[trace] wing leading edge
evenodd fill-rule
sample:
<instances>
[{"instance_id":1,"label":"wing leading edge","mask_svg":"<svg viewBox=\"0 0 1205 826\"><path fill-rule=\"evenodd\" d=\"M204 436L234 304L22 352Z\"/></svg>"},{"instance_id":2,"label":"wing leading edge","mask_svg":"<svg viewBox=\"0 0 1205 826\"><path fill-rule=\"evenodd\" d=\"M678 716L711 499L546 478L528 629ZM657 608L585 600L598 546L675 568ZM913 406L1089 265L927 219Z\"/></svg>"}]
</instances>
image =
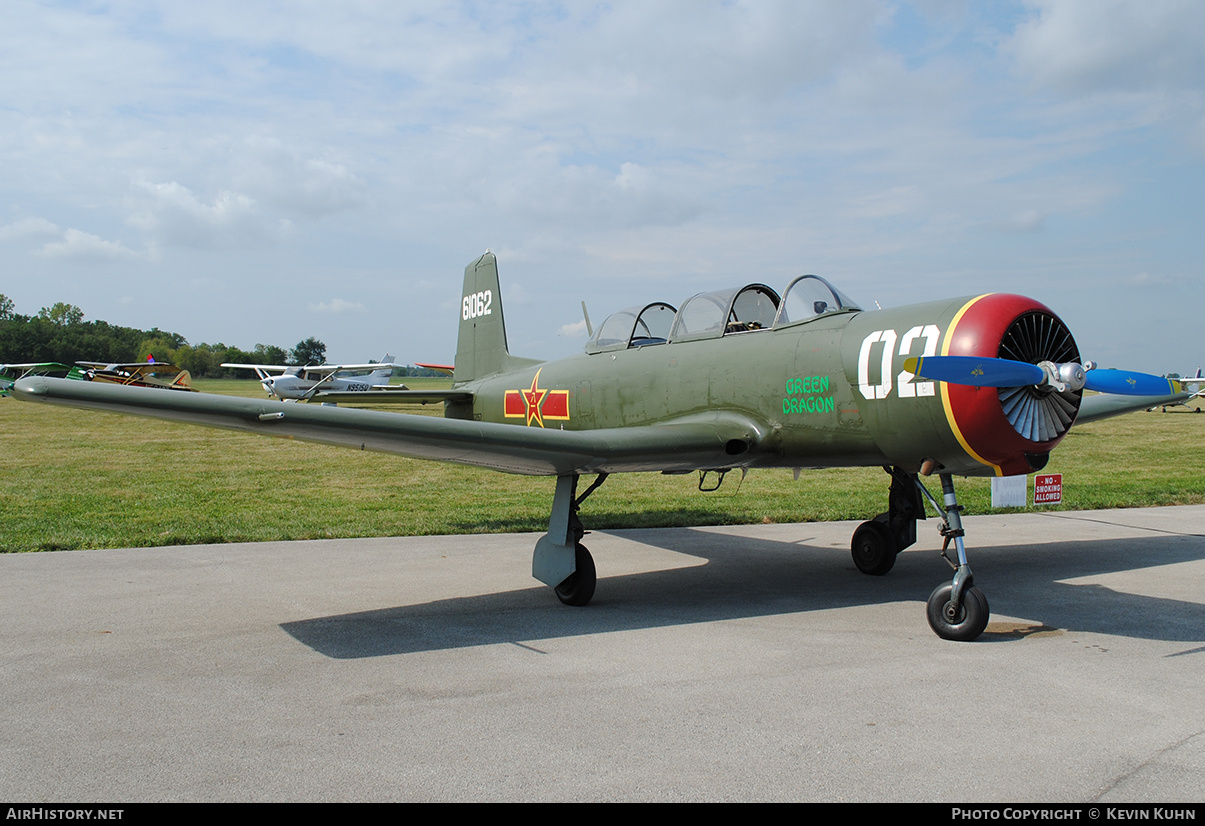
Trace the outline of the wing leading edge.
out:
<instances>
[{"instance_id":1,"label":"wing leading edge","mask_svg":"<svg viewBox=\"0 0 1205 826\"><path fill-rule=\"evenodd\" d=\"M1089 423L1127 413L1163 405L1179 404L1191 398L1193 394L1185 392L1175 394L1147 396L1124 396L1107 393L1084 396L1075 421L1076 425Z\"/></svg>"},{"instance_id":2,"label":"wing leading edge","mask_svg":"<svg viewBox=\"0 0 1205 826\"><path fill-rule=\"evenodd\" d=\"M570 431L244 398L204 393L170 394L153 389L99 385L59 379L37 377L21 379L14 386L14 395L19 399L95 409L396 454L414 458L446 461L526 475L552 475L640 471L680 471L743 466L765 438L766 429L746 417L721 412L649 426L585 431Z\"/></svg>"}]
</instances>

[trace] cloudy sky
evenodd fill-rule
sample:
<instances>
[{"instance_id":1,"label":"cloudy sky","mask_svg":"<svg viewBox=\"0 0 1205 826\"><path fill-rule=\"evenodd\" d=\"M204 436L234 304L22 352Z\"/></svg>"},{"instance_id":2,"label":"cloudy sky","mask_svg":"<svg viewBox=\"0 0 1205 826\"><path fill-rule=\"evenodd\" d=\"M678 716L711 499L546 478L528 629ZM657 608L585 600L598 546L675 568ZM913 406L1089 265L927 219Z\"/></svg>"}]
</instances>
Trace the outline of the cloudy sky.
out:
<instances>
[{"instance_id":1,"label":"cloudy sky","mask_svg":"<svg viewBox=\"0 0 1205 826\"><path fill-rule=\"evenodd\" d=\"M404 362L452 360L463 267L487 248L498 254L512 352L548 358L580 350L582 299L596 323L613 310L658 298L676 304L694 292L761 280L780 289L797 273L821 273L866 305L889 306L989 291L1020 292L1042 300L1071 324L1086 358L1150 372L1183 371L1205 361L1201 332L1205 246L1205 5L1197 0L1084 0L861 2L646 0L625 2L105 1L5 0L0 37L0 289L26 315L59 300L78 305L89 319L177 331L192 342L292 345L312 334L326 342L331 359L357 362L391 352Z\"/></svg>"}]
</instances>

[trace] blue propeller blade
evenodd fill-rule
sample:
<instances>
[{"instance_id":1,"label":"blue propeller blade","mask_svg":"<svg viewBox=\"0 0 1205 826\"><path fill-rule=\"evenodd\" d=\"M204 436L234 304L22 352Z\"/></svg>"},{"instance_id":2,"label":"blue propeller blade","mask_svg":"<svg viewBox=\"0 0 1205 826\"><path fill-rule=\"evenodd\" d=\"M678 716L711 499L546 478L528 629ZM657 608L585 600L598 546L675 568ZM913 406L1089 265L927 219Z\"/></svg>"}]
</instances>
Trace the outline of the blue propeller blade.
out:
<instances>
[{"instance_id":1,"label":"blue propeller blade","mask_svg":"<svg viewBox=\"0 0 1205 826\"><path fill-rule=\"evenodd\" d=\"M910 358L905 361L905 369L924 379L971 386L1003 388L1045 384L1046 380L1045 372L1036 365L1004 359L955 356L935 356L924 358ZM1119 370L1092 370L1085 373L1085 387L1093 391L1122 395L1147 396L1167 396L1181 392L1177 382L1155 375Z\"/></svg>"},{"instance_id":2,"label":"blue propeller blade","mask_svg":"<svg viewBox=\"0 0 1205 826\"><path fill-rule=\"evenodd\" d=\"M1148 374L1109 369L1105 370L1098 369L1087 372L1085 388L1099 392L1126 395L1170 395L1180 392L1175 382L1169 379Z\"/></svg>"},{"instance_id":3,"label":"blue propeller blade","mask_svg":"<svg viewBox=\"0 0 1205 826\"><path fill-rule=\"evenodd\" d=\"M904 368L921 378L956 384L983 387L1014 387L1043 384L1046 375L1040 367L1028 363L994 358L951 356L935 356L905 360Z\"/></svg>"}]
</instances>

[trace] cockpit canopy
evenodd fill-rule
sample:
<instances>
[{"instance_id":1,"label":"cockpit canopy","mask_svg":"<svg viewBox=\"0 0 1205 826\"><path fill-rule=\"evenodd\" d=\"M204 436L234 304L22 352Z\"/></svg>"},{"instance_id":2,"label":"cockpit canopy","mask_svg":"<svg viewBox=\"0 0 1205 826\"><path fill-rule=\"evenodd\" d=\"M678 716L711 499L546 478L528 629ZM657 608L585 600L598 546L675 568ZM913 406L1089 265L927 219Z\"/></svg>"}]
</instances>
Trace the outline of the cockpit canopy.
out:
<instances>
[{"instance_id":1,"label":"cockpit canopy","mask_svg":"<svg viewBox=\"0 0 1205 826\"><path fill-rule=\"evenodd\" d=\"M789 286L781 304L775 322L776 327L807 321L828 314L857 311L862 309L860 305L853 301L823 278L815 275L804 275L795 279Z\"/></svg>"},{"instance_id":2,"label":"cockpit canopy","mask_svg":"<svg viewBox=\"0 0 1205 826\"><path fill-rule=\"evenodd\" d=\"M827 314L855 311L861 308L822 278L814 275L805 275L793 280L782 298L773 290L764 284L751 284L741 288L697 294L686 301L678 311L664 301L622 310L609 316L586 344L585 351L591 353L746 333L805 322Z\"/></svg>"},{"instance_id":3,"label":"cockpit canopy","mask_svg":"<svg viewBox=\"0 0 1205 826\"><path fill-rule=\"evenodd\" d=\"M615 313L608 317L587 343L585 350L589 353L666 343L676 312L675 307L663 302L655 302L642 307L636 306Z\"/></svg>"},{"instance_id":4,"label":"cockpit canopy","mask_svg":"<svg viewBox=\"0 0 1205 826\"><path fill-rule=\"evenodd\" d=\"M684 303L677 316L670 338L674 341L680 341L714 337L731 333L749 332L772 327L780 299L776 292L764 285L754 284L737 290L733 289L695 295Z\"/></svg>"}]
</instances>

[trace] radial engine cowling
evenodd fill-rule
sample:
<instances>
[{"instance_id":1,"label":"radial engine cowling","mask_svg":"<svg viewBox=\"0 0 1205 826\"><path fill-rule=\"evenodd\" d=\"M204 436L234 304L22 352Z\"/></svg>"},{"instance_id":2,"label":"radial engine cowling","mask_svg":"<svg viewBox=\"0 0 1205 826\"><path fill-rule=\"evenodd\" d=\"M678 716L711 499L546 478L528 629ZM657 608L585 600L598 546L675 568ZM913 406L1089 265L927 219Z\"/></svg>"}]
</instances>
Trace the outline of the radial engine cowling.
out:
<instances>
[{"instance_id":1,"label":"radial engine cowling","mask_svg":"<svg viewBox=\"0 0 1205 826\"><path fill-rule=\"evenodd\" d=\"M1044 468L1049 452L1061 441L1077 415L1083 391L1067 389L1060 391L1048 385L1005 388L981 388L945 383L940 385L948 415L968 450L1005 475L1021 474ZM1012 294L991 294L969 301L954 318L945 337L945 355L985 356L1037 364L1046 361L1060 364L1081 362L1079 352L1070 330L1050 309L1032 299Z\"/></svg>"},{"instance_id":2,"label":"radial engine cowling","mask_svg":"<svg viewBox=\"0 0 1205 826\"><path fill-rule=\"evenodd\" d=\"M887 463L918 470L927 465L953 473L969 475L1020 475L1044 468L1049 454L1075 420L1081 401L1081 391L1048 386L982 387L928 380L914 376L903 367L909 357L958 356L1005 359L1029 363L1079 364L1079 351L1068 328L1051 310L1033 299L1011 294L991 294L858 314L845 329L842 342L843 360L857 413Z\"/></svg>"}]
</instances>

